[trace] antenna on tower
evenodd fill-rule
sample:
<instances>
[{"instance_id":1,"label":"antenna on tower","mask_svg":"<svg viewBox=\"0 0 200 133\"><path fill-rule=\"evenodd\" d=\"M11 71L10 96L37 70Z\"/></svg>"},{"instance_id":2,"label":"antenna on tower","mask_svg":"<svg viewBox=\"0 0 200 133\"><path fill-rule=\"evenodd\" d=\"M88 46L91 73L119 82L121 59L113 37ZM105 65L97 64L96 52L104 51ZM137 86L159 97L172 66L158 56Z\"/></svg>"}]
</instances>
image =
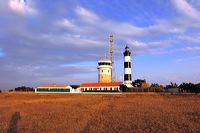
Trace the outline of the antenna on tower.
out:
<instances>
[{"instance_id":1,"label":"antenna on tower","mask_svg":"<svg viewBox=\"0 0 200 133\"><path fill-rule=\"evenodd\" d=\"M113 63L113 34L111 32L109 35L109 53L110 57L109 57L112 63Z\"/></svg>"},{"instance_id":2,"label":"antenna on tower","mask_svg":"<svg viewBox=\"0 0 200 133\"><path fill-rule=\"evenodd\" d=\"M114 46L113 39L113 35L111 32L109 35L109 59L111 60L112 66L112 81L113 81L117 80L115 78L115 72L114 61L114 57L113 44Z\"/></svg>"}]
</instances>

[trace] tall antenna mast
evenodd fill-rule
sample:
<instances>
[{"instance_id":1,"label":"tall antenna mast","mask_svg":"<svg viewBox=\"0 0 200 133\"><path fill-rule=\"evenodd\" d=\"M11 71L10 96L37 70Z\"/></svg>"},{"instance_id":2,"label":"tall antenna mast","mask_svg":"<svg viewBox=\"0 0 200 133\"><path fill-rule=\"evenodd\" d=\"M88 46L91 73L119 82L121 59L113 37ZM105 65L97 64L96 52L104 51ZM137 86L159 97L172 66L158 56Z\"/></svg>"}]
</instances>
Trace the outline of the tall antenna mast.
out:
<instances>
[{"instance_id":1,"label":"tall antenna mast","mask_svg":"<svg viewBox=\"0 0 200 133\"><path fill-rule=\"evenodd\" d=\"M109 57L113 65L114 62L113 61L113 34L111 32L109 35Z\"/></svg>"},{"instance_id":2,"label":"tall antenna mast","mask_svg":"<svg viewBox=\"0 0 200 133\"><path fill-rule=\"evenodd\" d=\"M113 35L111 32L109 35L109 59L111 60L112 66L112 81L115 81L115 72L114 61L114 57L113 44L114 46L113 39Z\"/></svg>"}]
</instances>

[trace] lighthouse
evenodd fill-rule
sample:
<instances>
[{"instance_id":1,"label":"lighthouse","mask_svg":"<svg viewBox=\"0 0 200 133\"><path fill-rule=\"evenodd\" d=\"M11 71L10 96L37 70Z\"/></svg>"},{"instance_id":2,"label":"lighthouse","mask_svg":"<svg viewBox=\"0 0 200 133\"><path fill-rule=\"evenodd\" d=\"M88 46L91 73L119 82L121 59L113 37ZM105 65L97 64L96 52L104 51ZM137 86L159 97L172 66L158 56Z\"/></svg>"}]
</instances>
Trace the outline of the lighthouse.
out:
<instances>
[{"instance_id":1,"label":"lighthouse","mask_svg":"<svg viewBox=\"0 0 200 133\"><path fill-rule=\"evenodd\" d=\"M124 85L126 85L128 87L133 87L132 84L131 69L131 53L128 46L126 46L125 49L124 54L123 52L124 56Z\"/></svg>"}]
</instances>

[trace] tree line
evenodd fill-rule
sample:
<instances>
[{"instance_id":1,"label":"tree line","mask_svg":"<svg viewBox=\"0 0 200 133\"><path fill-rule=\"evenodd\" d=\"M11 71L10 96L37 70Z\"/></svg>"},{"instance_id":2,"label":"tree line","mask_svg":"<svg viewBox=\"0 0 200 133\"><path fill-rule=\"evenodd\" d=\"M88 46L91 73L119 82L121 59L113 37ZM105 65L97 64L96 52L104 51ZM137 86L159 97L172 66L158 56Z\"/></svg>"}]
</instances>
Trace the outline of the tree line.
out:
<instances>
[{"instance_id":1,"label":"tree line","mask_svg":"<svg viewBox=\"0 0 200 133\"><path fill-rule=\"evenodd\" d=\"M18 91L27 91L25 92L30 91L34 91L34 88L30 87L22 86L21 87L17 87L13 90Z\"/></svg>"},{"instance_id":2,"label":"tree line","mask_svg":"<svg viewBox=\"0 0 200 133\"><path fill-rule=\"evenodd\" d=\"M200 83L196 84L192 83L187 83L183 82L183 83L179 85L175 83L172 82L168 85L166 85L165 89L168 89L177 88L179 93L186 93L184 92L193 93L200 93Z\"/></svg>"},{"instance_id":3,"label":"tree line","mask_svg":"<svg viewBox=\"0 0 200 133\"><path fill-rule=\"evenodd\" d=\"M179 85L179 92L183 93L184 92L189 92L200 93L200 84L187 83L183 83Z\"/></svg>"},{"instance_id":4,"label":"tree line","mask_svg":"<svg viewBox=\"0 0 200 133\"><path fill-rule=\"evenodd\" d=\"M158 84L159 83L152 83L154 84L150 84L152 85L148 87L141 87L141 85L136 87L135 86L131 87L128 88L126 85L121 85L120 88L122 91L123 92L164 92L165 91L163 86Z\"/></svg>"},{"instance_id":5,"label":"tree line","mask_svg":"<svg viewBox=\"0 0 200 133\"><path fill-rule=\"evenodd\" d=\"M167 84L164 88L163 86L158 84L159 83L152 83L150 87L142 88L144 87L136 87L128 88L124 85L121 85L120 87L123 92L163 92L167 90L174 89L172 88L178 89L178 92L181 93L200 93L200 83L196 84L192 83L187 83L183 82L183 83L179 85L176 83L171 82L168 86ZM29 92L29 91L33 92L34 90L34 88L25 86L19 86L21 87L17 87L13 90L14 89L9 90L9 92L14 91L18 91ZM0 89L0 93L2 92Z\"/></svg>"},{"instance_id":6,"label":"tree line","mask_svg":"<svg viewBox=\"0 0 200 133\"><path fill-rule=\"evenodd\" d=\"M124 85L121 85L121 88L123 92L164 92L171 89L177 89L177 92L182 93L200 93L200 83L196 84L192 83L186 83L184 82L179 85L176 83L171 82L169 85L164 86L157 83L152 83L150 87L141 87L141 85L136 87L137 86L132 85L134 86L130 88L128 88Z\"/></svg>"}]
</instances>

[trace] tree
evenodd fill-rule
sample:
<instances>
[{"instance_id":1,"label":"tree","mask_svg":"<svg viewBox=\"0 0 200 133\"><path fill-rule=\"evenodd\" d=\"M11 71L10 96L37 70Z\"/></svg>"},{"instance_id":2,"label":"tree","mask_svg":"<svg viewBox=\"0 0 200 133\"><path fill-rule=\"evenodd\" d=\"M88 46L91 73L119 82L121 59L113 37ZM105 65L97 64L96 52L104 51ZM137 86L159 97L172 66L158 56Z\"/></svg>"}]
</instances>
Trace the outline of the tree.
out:
<instances>
[{"instance_id":1,"label":"tree","mask_svg":"<svg viewBox=\"0 0 200 133\"><path fill-rule=\"evenodd\" d=\"M196 93L200 93L200 83L198 84L196 84L195 87L195 91Z\"/></svg>"},{"instance_id":2,"label":"tree","mask_svg":"<svg viewBox=\"0 0 200 133\"><path fill-rule=\"evenodd\" d=\"M121 86L120 84L120 90L122 90L122 92L128 92L128 89L126 85L122 84Z\"/></svg>"},{"instance_id":3,"label":"tree","mask_svg":"<svg viewBox=\"0 0 200 133\"><path fill-rule=\"evenodd\" d=\"M176 88L178 88L178 85L176 83L170 82L170 84L165 86L165 89Z\"/></svg>"},{"instance_id":4,"label":"tree","mask_svg":"<svg viewBox=\"0 0 200 133\"><path fill-rule=\"evenodd\" d=\"M192 92L199 93L200 91L200 84L196 84L196 85L192 83L184 83L183 81L183 83L179 85L179 92Z\"/></svg>"},{"instance_id":5,"label":"tree","mask_svg":"<svg viewBox=\"0 0 200 133\"><path fill-rule=\"evenodd\" d=\"M31 87L22 86L21 87L17 87L16 86L15 91L33 91L35 90Z\"/></svg>"}]
</instances>

